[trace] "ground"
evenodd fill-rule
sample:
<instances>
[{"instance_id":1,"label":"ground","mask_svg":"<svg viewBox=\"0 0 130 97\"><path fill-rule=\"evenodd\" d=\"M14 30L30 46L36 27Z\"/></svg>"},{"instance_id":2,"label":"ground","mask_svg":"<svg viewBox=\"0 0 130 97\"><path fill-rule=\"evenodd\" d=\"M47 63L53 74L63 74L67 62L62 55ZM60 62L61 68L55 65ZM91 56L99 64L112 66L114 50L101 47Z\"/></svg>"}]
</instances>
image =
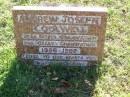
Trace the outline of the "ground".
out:
<instances>
[{"instance_id":1,"label":"ground","mask_svg":"<svg viewBox=\"0 0 130 97\"><path fill-rule=\"evenodd\" d=\"M60 3L79 4L85 6L103 6L108 8L108 15L106 35L103 62L96 67L77 67L73 68L60 66L60 64L55 65L44 68L40 67L36 67L31 65L23 64L16 58L15 43L13 26L11 8L15 5L29 5L36 4L42 2L42 4L47 1L37 0L0 0L0 97L130 97L130 1L128 0L49 0L46 2ZM55 93L58 91L62 92L64 93Z\"/></svg>"}]
</instances>

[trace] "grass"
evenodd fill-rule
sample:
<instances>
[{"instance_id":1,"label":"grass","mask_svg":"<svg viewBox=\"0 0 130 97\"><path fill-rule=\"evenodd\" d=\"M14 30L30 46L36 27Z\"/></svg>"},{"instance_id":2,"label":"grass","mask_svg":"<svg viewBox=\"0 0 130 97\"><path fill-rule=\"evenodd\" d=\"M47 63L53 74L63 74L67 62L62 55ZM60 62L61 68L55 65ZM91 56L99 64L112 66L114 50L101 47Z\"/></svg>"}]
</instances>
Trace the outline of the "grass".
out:
<instances>
[{"instance_id":1,"label":"grass","mask_svg":"<svg viewBox=\"0 0 130 97\"><path fill-rule=\"evenodd\" d=\"M90 6L105 6L109 8L108 15L108 20L107 25L105 45L104 58L102 64L96 67L87 68L79 67L72 68L68 67L63 67L59 65L50 66L45 68L40 67L36 67L28 64L22 64L16 57L15 44L13 26L12 18L11 9L13 5L29 5L38 3L42 0L5 0L0 0L0 97L130 97L130 10L129 8L130 4L130 0L123 0L125 1L119 0L114 1L112 0L48 0L48 2L63 3L75 3L80 4L85 6L89 5ZM70 86L66 91L66 92L62 94L58 94L54 93L55 88L61 87L65 86L64 85L63 81L67 81Z\"/></svg>"}]
</instances>

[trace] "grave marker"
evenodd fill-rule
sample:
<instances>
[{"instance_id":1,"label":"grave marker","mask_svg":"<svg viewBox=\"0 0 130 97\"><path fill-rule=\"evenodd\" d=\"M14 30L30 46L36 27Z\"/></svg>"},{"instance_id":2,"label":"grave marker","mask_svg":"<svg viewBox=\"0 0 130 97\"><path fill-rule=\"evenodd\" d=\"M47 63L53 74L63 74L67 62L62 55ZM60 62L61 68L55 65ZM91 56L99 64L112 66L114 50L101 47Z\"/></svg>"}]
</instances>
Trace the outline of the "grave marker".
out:
<instances>
[{"instance_id":1,"label":"grave marker","mask_svg":"<svg viewBox=\"0 0 130 97\"><path fill-rule=\"evenodd\" d=\"M101 62L102 60L104 44L105 36L105 32L107 16L106 8L96 8L74 7L63 7L59 6L55 7L33 6L17 6L13 7L13 14L14 26L16 41L17 56L21 59L26 62L32 63L36 65L47 65L53 63L62 63L63 65L74 66L81 66L79 65L86 66L96 64Z\"/></svg>"}]
</instances>

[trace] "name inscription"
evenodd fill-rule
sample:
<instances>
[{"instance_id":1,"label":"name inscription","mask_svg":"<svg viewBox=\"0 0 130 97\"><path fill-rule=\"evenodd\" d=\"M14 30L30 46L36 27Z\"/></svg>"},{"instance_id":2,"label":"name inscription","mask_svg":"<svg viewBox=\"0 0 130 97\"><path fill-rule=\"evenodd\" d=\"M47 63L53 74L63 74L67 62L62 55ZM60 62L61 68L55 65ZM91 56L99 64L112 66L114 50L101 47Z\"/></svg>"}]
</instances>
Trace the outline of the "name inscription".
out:
<instances>
[{"instance_id":1,"label":"name inscription","mask_svg":"<svg viewBox=\"0 0 130 97\"><path fill-rule=\"evenodd\" d=\"M84 34L88 33L88 26L84 26L74 25L69 26L71 25L60 25L54 24L56 25L35 25L33 28L33 32L35 32L40 33L38 32L45 33L51 33L49 34L58 33L64 33L67 34L65 33L76 34L80 33Z\"/></svg>"},{"instance_id":2,"label":"name inscription","mask_svg":"<svg viewBox=\"0 0 130 97\"><path fill-rule=\"evenodd\" d=\"M22 23L36 23L41 24L41 23L45 24L47 23L54 24L58 23L59 24L85 24L96 25L100 25L101 23L101 16L83 16L69 15L37 15L27 14L29 15L25 14L20 14L22 15L17 15L17 22Z\"/></svg>"}]
</instances>

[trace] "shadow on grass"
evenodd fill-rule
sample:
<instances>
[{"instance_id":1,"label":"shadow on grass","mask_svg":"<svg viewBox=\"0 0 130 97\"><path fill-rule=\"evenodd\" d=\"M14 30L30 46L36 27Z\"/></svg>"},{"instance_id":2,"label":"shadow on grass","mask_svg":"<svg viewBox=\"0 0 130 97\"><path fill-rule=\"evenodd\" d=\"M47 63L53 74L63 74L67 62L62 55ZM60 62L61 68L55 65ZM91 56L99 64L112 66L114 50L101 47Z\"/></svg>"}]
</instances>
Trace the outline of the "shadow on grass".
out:
<instances>
[{"instance_id":1,"label":"shadow on grass","mask_svg":"<svg viewBox=\"0 0 130 97\"><path fill-rule=\"evenodd\" d=\"M94 91L96 80L97 80L99 75L98 72L99 68L95 66L91 67L64 67L60 65L53 65L46 67L38 67L20 63L22 62L16 60L15 60L12 62L11 67L8 74L7 75L2 86L0 88L0 97L92 97ZM62 92L64 93L55 93L56 88L57 89L61 89L61 87L65 87L65 90Z\"/></svg>"}]
</instances>

